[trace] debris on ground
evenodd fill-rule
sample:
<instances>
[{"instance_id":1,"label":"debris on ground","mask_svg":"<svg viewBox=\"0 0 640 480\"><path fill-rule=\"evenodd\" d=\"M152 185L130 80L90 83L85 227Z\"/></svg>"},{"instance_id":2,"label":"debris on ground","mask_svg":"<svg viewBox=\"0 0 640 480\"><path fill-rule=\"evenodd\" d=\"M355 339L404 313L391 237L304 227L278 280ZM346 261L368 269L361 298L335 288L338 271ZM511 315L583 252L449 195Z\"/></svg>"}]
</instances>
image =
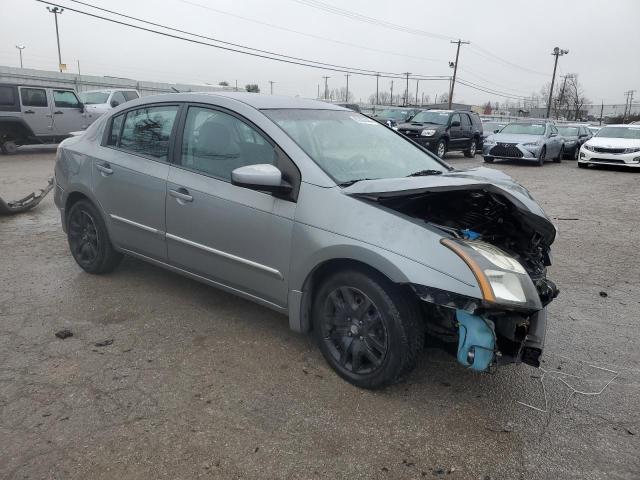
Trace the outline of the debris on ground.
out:
<instances>
[{"instance_id":1,"label":"debris on ground","mask_svg":"<svg viewBox=\"0 0 640 480\"><path fill-rule=\"evenodd\" d=\"M65 339L73 336L73 332L72 332L68 329L64 329L57 331L55 334L56 337L64 340Z\"/></svg>"},{"instance_id":2,"label":"debris on ground","mask_svg":"<svg viewBox=\"0 0 640 480\"><path fill-rule=\"evenodd\" d=\"M94 346L97 347L104 347L113 344L114 340L112 339L105 339L105 340L98 342L94 343Z\"/></svg>"},{"instance_id":3,"label":"debris on ground","mask_svg":"<svg viewBox=\"0 0 640 480\"><path fill-rule=\"evenodd\" d=\"M600 297L604 298L608 297L608 293L604 291L600 291L599 293Z\"/></svg>"},{"instance_id":4,"label":"debris on ground","mask_svg":"<svg viewBox=\"0 0 640 480\"><path fill-rule=\"evenodd\" d=\"M53 178L49 178L46 187L30 194L18 200L5 202L0 196L0 216L7 216L27 211L37 206L44 197L50 192L53 187Z\"/></svg>"}]
</instances>

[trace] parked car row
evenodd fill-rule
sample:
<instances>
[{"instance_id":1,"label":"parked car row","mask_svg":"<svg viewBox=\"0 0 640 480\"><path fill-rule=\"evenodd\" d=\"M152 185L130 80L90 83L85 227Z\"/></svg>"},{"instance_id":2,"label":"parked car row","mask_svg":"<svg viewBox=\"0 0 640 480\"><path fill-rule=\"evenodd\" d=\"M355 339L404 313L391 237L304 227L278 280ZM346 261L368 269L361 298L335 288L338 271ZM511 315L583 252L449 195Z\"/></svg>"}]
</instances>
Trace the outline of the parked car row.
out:
<instances>
[{"instance_id":1,"label":"parked car row","mask_svg":"<svg viewBox=\"0 0 640 480\"><path fill-rule=\"evenodd\" d=\"M0 151L5 154L15 152L19 146L31 144L56 143L66 138L76 131L84 130L100 116L114 107L139 97L138 91L132 90L105 90L84 92L79 96L73 89L32 85L0 84Z\"/></svg>"}]
</instances>

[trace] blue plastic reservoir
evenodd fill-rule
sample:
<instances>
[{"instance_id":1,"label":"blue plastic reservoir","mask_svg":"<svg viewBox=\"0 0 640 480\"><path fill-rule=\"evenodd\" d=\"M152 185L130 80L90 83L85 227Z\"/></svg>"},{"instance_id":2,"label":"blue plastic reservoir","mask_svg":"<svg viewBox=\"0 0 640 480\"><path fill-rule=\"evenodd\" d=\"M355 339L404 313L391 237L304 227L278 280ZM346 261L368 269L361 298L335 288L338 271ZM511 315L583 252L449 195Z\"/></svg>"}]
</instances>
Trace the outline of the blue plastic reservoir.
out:
<instances>
[{"instance_id":1,"label":"blue plastic reservoir","mask_svg":"<svg viewBox=\"0 0 640 480\"><path fill-rule=\"evenodd\" d=\"M459 337L457 359L459 363L474 370L481 371L486 371L494 360L496 337L490 321L462 310L457 310L456 315L459 331Z\"/></svg>"}]
</instances>

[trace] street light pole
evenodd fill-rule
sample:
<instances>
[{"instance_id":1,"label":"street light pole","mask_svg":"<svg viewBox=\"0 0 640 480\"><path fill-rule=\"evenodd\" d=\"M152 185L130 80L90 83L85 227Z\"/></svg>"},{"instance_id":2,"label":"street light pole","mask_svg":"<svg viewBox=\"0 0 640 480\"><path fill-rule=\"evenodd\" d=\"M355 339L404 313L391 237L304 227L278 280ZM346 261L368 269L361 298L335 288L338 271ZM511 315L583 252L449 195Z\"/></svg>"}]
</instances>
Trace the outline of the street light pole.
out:
<instances>
[{"instance_id":1,"label":"street light pole","mask_svg":"<svg viewBox=\"0 0 640 480\"><path fill-rule=\"evenodd\" d=\"M57 43L58 54L59 64L59 70L62 74L62 68L61 53L59 36L59 32L57 16L65 10L63 8L55 7L50 7L48 6L46 7L49 12L54 14L56 31Z\"/></svg>"},{"instance_id":2,"label":"street light pole","mask_svg":"<svg viewBox=\"0 0 640 480\"><path fill-rule=\"evenodd\" d=\"M23 61L22 50L27 47L24 45L16 45L16 47L19 51L20 63L20 68L23 68Z\"/></svg>"},{"instance_id":3,"label":"street light pole","mask_svg":"<svg viewBox=\"0 0 640 480\"><path fill-rule=\"evenodd\" d=\"M558 61L559 56L562 56L569 53L569 50L560 49L559 47L555 47L551 55L555 56L555 59L553 72L551 86L549 94L548 103L547 107L546 118L549 118L553 94L553 90L554 86L557 67Z\"/></svg>"},{"instance_id":4,"label":"street light pole","mask_svg":"<svg viewBox=\"0 0 640 480\"><path fill-rule=\"evenodd\" d=\"M270 85L270 94L273 95L273 84L276 82L272 81L269 81Z\"/></svg>"},{"instance_id":5,"label":"street light pole","mask_svg":"<svg viewBox=\"0 0 640 480\"><path fill-rule=\"evenodd\" d=\"M325 82L324 99L327 100L328 96L328 79L331 77L327 76L323 76Z\"/></svg>"}]
</instances>

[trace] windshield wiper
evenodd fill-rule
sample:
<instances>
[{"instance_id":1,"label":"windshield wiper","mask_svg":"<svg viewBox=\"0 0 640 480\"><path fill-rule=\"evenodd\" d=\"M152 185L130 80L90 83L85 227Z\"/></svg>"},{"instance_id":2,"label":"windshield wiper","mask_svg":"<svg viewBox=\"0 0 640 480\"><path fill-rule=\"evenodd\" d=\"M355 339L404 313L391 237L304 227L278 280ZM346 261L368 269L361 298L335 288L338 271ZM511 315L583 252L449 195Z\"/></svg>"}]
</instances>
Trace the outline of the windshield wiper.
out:
<instances>
[{"instance_id":1,"label":"windshield wiper","mask_svg":"<svg viewBox=\"0 0 640 480\"><path fill-rule=\"evenodd\" d=\"M378 180L374 178L362 178L360 179L355 179L346 181L338 184L338 186L343 187L348 187L358 182L370 180Z\"/></svg>"},{"instance_id":2,"label":"windshield wiper","mask_svg":"<svg viewBox=\"0 0 640 480\"><path fill-rule=\"evenodd\" d=\"M443 173L442 171L438 170L428 169L424 169L426 170L421 170L408 175L406 176L409 177L427 176L434 175L438 175Z\"/></svg>"}]
</instances>

